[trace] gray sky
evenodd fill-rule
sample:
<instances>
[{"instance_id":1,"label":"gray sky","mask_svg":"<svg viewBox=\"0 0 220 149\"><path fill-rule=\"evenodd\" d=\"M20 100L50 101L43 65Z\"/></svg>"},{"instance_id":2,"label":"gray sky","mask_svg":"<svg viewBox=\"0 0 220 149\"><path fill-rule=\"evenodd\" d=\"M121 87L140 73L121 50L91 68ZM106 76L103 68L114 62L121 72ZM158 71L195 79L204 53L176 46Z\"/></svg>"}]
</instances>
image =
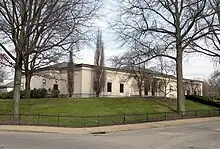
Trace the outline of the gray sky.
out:
<instances>
[{"instance_id":1,"label":"gray sky","mask_svg":"<svg viewBox=\"0 0 220 149\"><path fill-rule=\"evenodd\" d=\"M199 79L203 79L209 77L209 75L213 72L214 68L213 64L210 58L206 56L202 56L197 54L198 55L190 55L184 58L183 67L183 73L185 78ZM104 42L109 44L105 44L105 53L106 59L107 59L112 56L120 54L124 52L124 49L117 48L115 45L116 43L110 39L105 36L104 37ZM80 58L76 60L75 59L76 63L82 63L93 64L94 54L94 48L84 49L80 52Z\"/></svg>"},{"instance_id":2,"label":"gray sky","mask_svg":"<svg viewBox=\"0 0 220 149\"><path fill-rule=\"evenodd\" d=\"M103 32L103 37L105 50L105 54L106 60L112 56L121 54L127 49L124 47L120 47L118 43L116 41L116 36L113 31L109 28L107 21L111 21L111 19L115 19L116 15L114 12L116 10L117 4L113 2L115 1L104 0L105 5L101 11L101 13L99 13L103 15L102 19L96 20L96 26L101 28ZM209 77L209 76L213 71L214 70L213 63L210 57L200 55L196 54L197 55L188 55L188 56L184 58L183 67L183 73L185 78L199 79L203 79ZM78 58L74 60L76 63L80 63L93 64L94 54L95 48L95 44L93 44L93 47L84 47L79 54ZM13 74L10 75L13 76Z\"/></svg>"},{"instance_id":3,"label":"gray sky","mask_svg":"<svg viewBox=\"0 0 220 149\"><path fill-rule=\"evenodd\" d=\"M121 54L127 49L124 47L120 47L116 41L116 36L111 29L108 28L108 26L107 21L111 21L112 17L113 18L115 19L115 15L114 11L116 8L115 4L108 2L105 0L105 6L101 12L103 16L103 18L101 19L96 21L96 26L101 28L103 31L103 38L104 42L105 52L106 59L107 59L112 56ZM213 72L214 68L213 66L214 66L211 58L203 55L195 54L188 55L184 58L183 67L183 73L185 78L199 79L203 79L209 77L209 75ZM80 58L75 60L76 63L82 63L93 64L95 46L94 44L94 47L87 47L85 48L81 51L79 56Z\"/></svg>"}]
</instances>

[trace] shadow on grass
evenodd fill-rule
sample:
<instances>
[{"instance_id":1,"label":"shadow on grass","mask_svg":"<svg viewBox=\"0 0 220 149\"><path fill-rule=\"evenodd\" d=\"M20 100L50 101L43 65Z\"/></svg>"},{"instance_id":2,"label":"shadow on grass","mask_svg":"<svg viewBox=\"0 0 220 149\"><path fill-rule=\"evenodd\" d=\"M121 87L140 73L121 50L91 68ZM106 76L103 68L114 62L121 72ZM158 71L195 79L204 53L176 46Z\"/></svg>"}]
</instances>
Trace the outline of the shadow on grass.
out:
<instances>
[{"instance_id":1,"label":"shadow on grass","mask_svg":"<svg viewBox=\"0 0 220 149\"><path fill-rule=\"evenodd\" d=\"M155 100L156 103L162 106L166 107L173 112L177 112L177 110L170 106L161 102L157 100Z\"/></svg>"}]
</instances>

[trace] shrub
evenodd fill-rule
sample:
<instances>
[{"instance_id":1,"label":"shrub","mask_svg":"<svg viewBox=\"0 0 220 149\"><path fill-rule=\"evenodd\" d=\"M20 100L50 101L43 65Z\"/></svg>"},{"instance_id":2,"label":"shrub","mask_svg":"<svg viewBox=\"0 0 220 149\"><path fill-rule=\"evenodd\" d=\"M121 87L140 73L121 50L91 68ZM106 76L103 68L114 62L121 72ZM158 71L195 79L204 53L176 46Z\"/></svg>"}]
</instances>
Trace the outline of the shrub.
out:
<instances>
[{"instance_id":1,"label":"shrub","mask_svg":"<svg viewBox=\"0 0 220 149\"><path fill-rule=\"evenodd\" d=\"M186 99L190 100L204 104L215 107L220 108L220 104L219 104L215 102L214 101L212 98L200 96L189 95L185 95Z\"/></svg>"},{"instance_id":2,"label":"shrub","mask_svg":"<svg viewBox=\"0 0 220 149\"><path fill-rule=\"evenodd\" d=\"M0 93L0 98L3 99L12 99L13 97L13 91L9 91L11 92L4 92Z\"/></svg>"},{"instance_id":3,"label":"shrub","mask_svg":"<svg viewBox=\"0 0 220 149\"><path fill-rule=\"evenodd\" d=\"M23 99L25 94L24 90L23 92L22 90L20 93L20 98Z\"/></svg>"},{"instance_id":4,"label":"shrub","mask_svg":"<svg viewBox=\"0 0 220 149\"><path fill-rule=\"evenodd\" d=\"M40 88L42 89L39 89L40 98L46 98L48 94L47 91L48 90L44 88Z\"/></svg>"},{"instance_id":5,"label":"shrub","mask_svg":"<svg viewBox=\"0 0 220 149\"><path fill-rule=\"evenodd\" d=\"M60 93L60 91L58 90L52 90L51 95L52 98L58 98Z\"/></svg>"},{"instance_id":6,"label":"shrub","mask_svg":"<svg viewBox=\"0 0 220 149\"><path fill-rule=\"evenodd\" d=\"M47 94L47 90L44 88L36 89L35 87L32 91L31 89L31 98L46 98L48 93Z\"/></svg>"},{"instance_id":7,"label":"shrub","mask_svg":"<svg viewBox=\"0 0 220 149\"><path fill-rule=\"evenodd\" d=\"M31 90L30 94L31 98L37 98L37 93L38 95L37 90L35 87L33 90Z\"/></svg>"}]
</instances>

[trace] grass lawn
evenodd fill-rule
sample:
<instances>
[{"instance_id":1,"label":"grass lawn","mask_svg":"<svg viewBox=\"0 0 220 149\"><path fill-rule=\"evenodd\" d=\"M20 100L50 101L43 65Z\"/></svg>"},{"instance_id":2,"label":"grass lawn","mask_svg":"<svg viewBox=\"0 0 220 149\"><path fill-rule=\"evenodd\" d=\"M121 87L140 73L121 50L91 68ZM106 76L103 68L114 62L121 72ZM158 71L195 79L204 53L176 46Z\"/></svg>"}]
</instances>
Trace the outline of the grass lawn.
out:
<instances>
[{"instance_id":1,"label":"grass lawn","mask_svg":"<svg viewBox=\"0 0 220 149\"><path fill-rule=\"evenodd\" d=\"M176 100L143 99L139 99L113 98L77 98L73 99L65 98L61 98L59 99L41 99L21 100L20 112L23 114L32 114L56 115L53 117L40 116L40 118L36 116L35 117L31 116L23 118L23 121L29 122L30 121L37 123L42 122L53 124L68 124L73 125L73 122L76 126L87 125L94 125L98 123L101 124L118 123L118 121L122 122L124 119L124 114L131 114L130 116L126 116L126 121L132 122L133 121L142 120L142 121L147 119L151 116L153 118L159 116L155 115L148 115L145 113L168 112L173 112L176 108ZM186 100L186 110L190 111L199 110L211 110L216 108ZM11 113L12 102L11 100L2 100L0 103L0 113ZM74 117L66 118L61 115L81 116L73 118ZM116 117L101 117L106 115L121 115ZM89 118L82 118L82 116L94 116ZM59 113L61 117L57 118ZM161 116L164 117L164 115Z\"/></svg>"}]
</instances>

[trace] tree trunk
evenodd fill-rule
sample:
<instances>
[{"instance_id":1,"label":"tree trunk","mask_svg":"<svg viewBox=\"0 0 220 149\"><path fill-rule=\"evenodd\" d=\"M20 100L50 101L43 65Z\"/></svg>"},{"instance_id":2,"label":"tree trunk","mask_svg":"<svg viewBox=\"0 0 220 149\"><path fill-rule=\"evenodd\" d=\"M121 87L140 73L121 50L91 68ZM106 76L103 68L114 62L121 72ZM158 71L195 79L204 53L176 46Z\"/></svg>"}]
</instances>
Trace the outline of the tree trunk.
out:
<instances>
[{"instance_id":1,"label":"tree trunk","mask_svg":"<svg viewBox=\"0 0 220 149\"><path fill-rule=\"evenodd\" d=\"M184 114L185 110L184 96L183 87L183 78L182 63L182 57L183 53L181 48L177 50L177 57L176 64L177 80L177 112L183 112Z\"/></svg>"},{"instance_id":2,"label":"tree trunk","mask_svg":"<svg viewBox=\"0 0 220 149\"><path fill-rule=\"evenodd\" d=\"M73 53L71 50L69 54L69 59L67 71L68 79L68 89L69 97L72 97L73 96L74 88L74 68L73 57Z\"/></svg>"},{"instance_id":3,"label":"tree trunk","mask_svg":"<svg viewBox=\"0 0 220 149\"><path fill-rule=\"evenodd\" d=\"M167 87L164 87L164 99L168 98L167 97L167 93L168 95L167 91Z\"/></svg>"},{"instance_id":4,"label":"tree trunk","mask_svg":"<svg viewBox=\"0 0 220 149\"><path fill-rule=\"evenodd\" d=\"M21 84L22 68L22 61L20 56L17 56L15 67L14 83L13 98L13 108L14 120L18 120L19 116L19 109L20 93Z\"/></svg>"},{"instance_id":5,"label":"tree trunk","mask_svg":"<svg viewBox=\"0 0 220 149\"><path fill-rule=\"evenodd\" d=\"M142 97L142 86L139 86L139 96Z\"/></svg>"},{"instance_id":6,"label":"tree trunk","mask_svg":"<svg viewBox=\"0 0 220 149\"><path fill-rule=\"evenodd\" d=\"M29 72L25 74L25 81L26 79L25 84L25 93L24 97L27 99L31 98L30 97L30 85L32 76L33 75Z\"/></svg>"},{"instance_id":7,"label":"tree trunk","mask_svg":"<svg viewBox=\"0 0 220 149\"><path fill-rule=\"evenodd\" d=\"M181 15L179 11L178 4L176 7L176 42L177 40L176 47L176 64L177 82L177 112L184 114L185 114L185 105L184 100L183 83L183 76L182 65L183 53L182 42L183 42L181 34Z\"/></svg>"},{"instance_id":8,"label":"tree trunk","mask_svg":"<svg viewBox=\"0 0 220 149\"><path fill-rule=\"evenodd\" d=\"M99 97L100 93L98 92L96 92L96 97Z\"/></svg>"}]
</instances>

